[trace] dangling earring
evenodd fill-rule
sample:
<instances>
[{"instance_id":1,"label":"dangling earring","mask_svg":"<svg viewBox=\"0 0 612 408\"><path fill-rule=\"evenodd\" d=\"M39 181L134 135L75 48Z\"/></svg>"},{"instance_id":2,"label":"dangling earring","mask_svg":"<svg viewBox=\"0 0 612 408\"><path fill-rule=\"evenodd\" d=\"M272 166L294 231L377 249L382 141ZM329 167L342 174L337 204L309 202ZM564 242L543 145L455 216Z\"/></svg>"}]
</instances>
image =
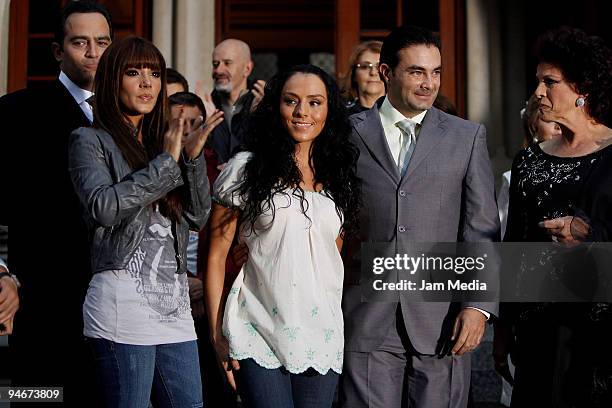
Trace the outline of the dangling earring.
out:
<instances>
[{"instance_id":1,"label":"dangling earring","mask_svg":"<svg viewBox=\"0 0 612 408\"><path fill-rule=\"evenodd\" d=\"M576 107L581 107L585 105L585 98L583 97L578 97L575 102Z\"/></svg>"}]
</instances>

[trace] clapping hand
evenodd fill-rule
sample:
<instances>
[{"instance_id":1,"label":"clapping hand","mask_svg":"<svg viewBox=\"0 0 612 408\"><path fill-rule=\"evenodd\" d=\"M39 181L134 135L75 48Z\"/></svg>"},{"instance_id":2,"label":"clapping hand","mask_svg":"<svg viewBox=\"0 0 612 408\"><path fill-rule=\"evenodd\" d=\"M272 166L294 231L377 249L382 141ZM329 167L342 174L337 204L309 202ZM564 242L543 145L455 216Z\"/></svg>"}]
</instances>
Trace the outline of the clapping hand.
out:
<instances>
[{"instance_id":1,"label":"clapping hand","mask_svg":"<svg viewBox=\"0 0 612 408\"><path fill-rule=\"evenodd\" d=\"M204 122L202 115L192 123L188 123L185 128L182 137L182 143L189 160L192 160L199 156L212 130L223 121L223 111L217 110ZM184 117L184 113L182 112L179 118Z\"/></svg>"},{"instance_id":2,"label":"clapping hand","mask_svg":"<svg viewBox=\"0 0 612 408\"><path fill-rule=\"evenodd\" d=\"M179 116L180 117L170 120L169 127L164 136L164 151L169 153L174 159L177 163L179 161L180 157L183 133L185 124L185 114L182 110Z\"/></svg>"},{"instance_id":3,"label":"clapping hand","mask_svg":"<svg viewBox=\"0 0 612 408\"><path fill-rule=\"evenodd\" d=\"M263 98L265 93L265 81L261 80L257 80L253 85L253 89L250 91L254 94L254 98L252 102L250 111L253 112L257 107Z\"/></svg>"}]
</instances>

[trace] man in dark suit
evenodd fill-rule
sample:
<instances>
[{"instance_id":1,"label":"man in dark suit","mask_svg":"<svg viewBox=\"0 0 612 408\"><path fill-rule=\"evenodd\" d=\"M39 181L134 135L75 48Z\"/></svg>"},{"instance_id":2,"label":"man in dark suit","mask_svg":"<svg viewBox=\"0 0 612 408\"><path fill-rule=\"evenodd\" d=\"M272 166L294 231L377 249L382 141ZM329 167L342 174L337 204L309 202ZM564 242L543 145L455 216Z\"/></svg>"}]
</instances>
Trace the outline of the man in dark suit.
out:
<instances>
[{"instance_id":1,"label":"man in dark suit","mask_svg":"<svg viewBox=\"0 0 612 408\"><path fill-rule=\"evenodd\" d=\"M487 151L484 126L445 113L432 106L440 87L441 59L439 38L428 30L416 27L402 27L394 30L383 42L380 61L380 72L386 84L387 96L378 101L372 109L352 116L352 140L360 150L357 172L362 181L363 212L361 216L361 237L363 242L386 242L399 249L415 242L488 242L498 240L499 224L494 193L494 183ZM362 302L360 286L348 283L343 300L346 340L341 399L345 408L372 407L396 408L405 407L429 408L446 407L466 407L468 398L470 375L470 352L478 345L482 337L486 320L498 311L495 303L412 302L403 291L388 302ZM347 271L348 277L355 271Z\"/></svg>"},{"instance_id":2,"label":"man in dark suit","mask_svg":"<svg viewBox=\"0 0 612 408\"><path fill-rule=\"evenodd\" d=\"M99 58L112 41L111 19L106 9L94 2L71 2L63 9L57 25L53 52L61 71L57 80L45 87L18 91L0 98L0 121L5 127L2 137L2 185L6 187L11 204L4 202L0 214L0 224L11 225L11 238L9 244L11 268L22 281L22 298L20 316L14 329L15 336L11 344L12 381L14 385L65 386L64 400L72 406L92 406L95 397L91 391L96 382L86 363L88 352L82 340L82 303L90 277L87 233L80 215L80 207L68 174L67 151L69 134L76 128L91 125L93 117L88 98L92 95L93 81Z\"/></svg>"}]
</instances>

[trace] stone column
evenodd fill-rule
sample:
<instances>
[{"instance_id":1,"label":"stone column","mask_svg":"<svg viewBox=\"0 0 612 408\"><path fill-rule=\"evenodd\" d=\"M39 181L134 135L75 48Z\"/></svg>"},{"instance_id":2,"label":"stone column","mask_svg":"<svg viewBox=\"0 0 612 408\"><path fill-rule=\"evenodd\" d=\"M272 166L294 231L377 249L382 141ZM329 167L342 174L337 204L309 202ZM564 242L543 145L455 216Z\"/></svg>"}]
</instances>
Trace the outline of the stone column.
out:
<instances>
[{"instance_id":1,"label":"stone column","mask_svg":"<svg viewBox=\"0 0 612 408\"><path fill-rule=\"evenodd\" d=\"M173 46L174 4L174 0L153 0L152 33L152 40L162 53L168 67L173 67L174 62L173 55Z\"/></svg>"},{"instance_id":2,"label":"stone column","mask_svg":"<svg viewBox=\"0 0 612 408\"><path fill-rule=\"evenodd\" d=\"M467 85L466 89L467 99L467 115L468 119L478 122L485 122L489 119L488 116L489 109L488 102L488 97L490 90L489 44L488 40L487 19L486 0L468 0L466 3L466 45L467 62L466 73Z\"/></svg>"},{"instance_id":3,"label":"stone column","mask_svg":"<svg viewBox=\"0 0 612 408\"><path fill-rule=\"evenodd\" d=\"M211 77L212 71L211 61L215 40L214 26L215 22L215 0L176 0L176 14L174 31L175 35L173 46L174 50L174 67L187 78L191 90L201 96L212 91L212 81Z\"/></svg>"},{"instance_id":4,"label":"stone column","mask_svg":"<svg viewBox=\"0 0 612 408\"><path fill-rule=\"evenodd\" d=\"M507 168L507 160L504 147L503 102L502 74L504 69L500 25L500 9L499 0L467 0L466 4L467 66L467 119L486 124L488 145L492 159L493 169L497 177Z\"/></svg>"}]
</instances>

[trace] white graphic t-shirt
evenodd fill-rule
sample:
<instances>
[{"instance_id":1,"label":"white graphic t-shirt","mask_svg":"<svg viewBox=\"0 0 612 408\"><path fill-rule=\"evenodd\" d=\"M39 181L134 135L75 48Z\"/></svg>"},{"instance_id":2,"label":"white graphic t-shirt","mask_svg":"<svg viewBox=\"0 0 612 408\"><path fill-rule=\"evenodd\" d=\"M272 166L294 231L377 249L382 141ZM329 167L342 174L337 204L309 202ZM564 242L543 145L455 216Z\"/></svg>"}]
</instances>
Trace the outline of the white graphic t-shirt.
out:
<instances>
[{"instance_id":1,"label":"white graphic t-shirt","mask_svg":"<svg viewBox=\"0 0 612 408\"><path fill-rule=\"evenodd\" d=\"M90 283L83 309L84 325L84 335L93 338L102 338L123 344L148 345L175 343L197 339L191 312L189 294L186 274L177 274L177 265L175 256L174 241L170 220L164 217L156 207L151 216L151 223L138 247L125 270L110 270L95 274Z\"/></svg>"}]
</instances>

